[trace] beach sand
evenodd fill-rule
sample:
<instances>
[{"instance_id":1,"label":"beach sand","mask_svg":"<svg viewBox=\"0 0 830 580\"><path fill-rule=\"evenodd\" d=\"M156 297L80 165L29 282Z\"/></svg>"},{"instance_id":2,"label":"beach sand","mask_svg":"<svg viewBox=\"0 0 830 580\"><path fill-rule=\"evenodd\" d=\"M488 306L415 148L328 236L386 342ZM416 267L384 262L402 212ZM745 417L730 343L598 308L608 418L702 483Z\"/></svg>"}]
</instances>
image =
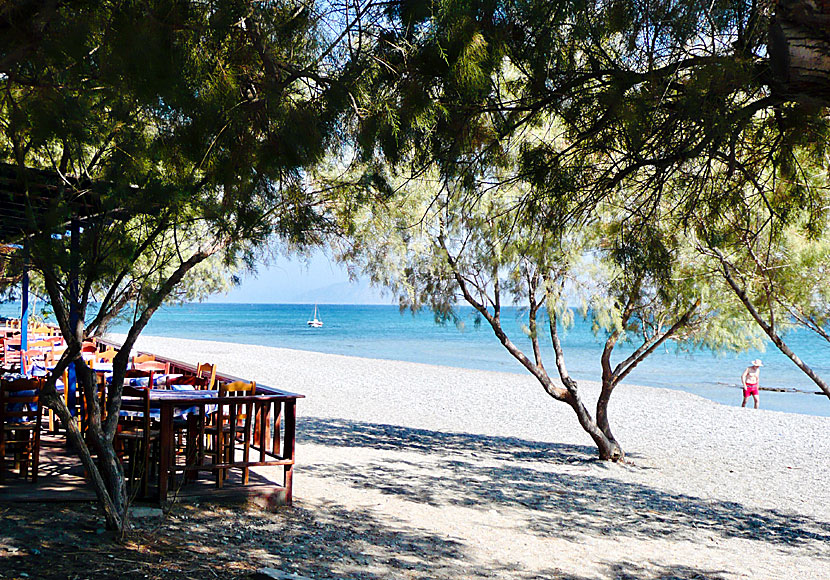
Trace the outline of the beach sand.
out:
<instances>
[{"instance_id":1,"label":"beach sand","mask_svg":"<svg viewBox=\"0 0 830 580\"><path fill-rule=\"evenodd\" d=\"M529 375L489 372L217 342L142 337L136 348L191 362L216 362L220 371L307 396L299 401L295 507L274 515L273 530L285 532L300 519L308 534L292 529L294 559L254 550L256 564L303 572L313 577L388 578L607 578L830 579L830 419L720 405L684 392L622 384L613 395L610 411L612 427L628 456L625 465L598 461L591 440L580 428L571 409L547 396ZM596 401L597 384L579 384L589 408Z\"/></svg>"}]
</instances>

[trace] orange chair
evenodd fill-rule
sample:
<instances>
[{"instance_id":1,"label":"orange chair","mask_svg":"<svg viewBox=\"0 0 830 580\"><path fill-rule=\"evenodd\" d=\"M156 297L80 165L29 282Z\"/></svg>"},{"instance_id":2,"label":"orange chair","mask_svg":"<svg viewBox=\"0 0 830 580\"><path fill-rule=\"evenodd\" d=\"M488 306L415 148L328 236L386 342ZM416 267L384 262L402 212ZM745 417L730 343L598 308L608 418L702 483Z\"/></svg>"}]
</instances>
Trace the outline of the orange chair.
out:
<instances>
[{"instance_id":1,"label":"orange chair","mask_svg":"<svg viewBox=\"0 0 830 580\"><path fill-rule=\"evenodd\" d=\"M11 338L7 338L3 340L3 364L5 368L19 368L21 352L21 338L18 336Z\"/></svg>"},{"instance_id":2,"label":"orange chair","mask_svg":"<svg viewBox=\"0 0 830 580\"><path fill-rule=\"evenodd\" d=\"M169 364L164 362L158 361L152 360L154 361L147 361L138 363L133 366L137 370L147 371L151 371L158 374L167 374L169 369Z\"/></svg>"},{"instance_id":3,"label":"orange chair","mask_svg":"<svg viewBox=\"0 0 830 580\"><path fill-rule=\"evenodd\" d=\"M96 353L94 360L96 362L100 362L111 363L115 357L119 352L113 348L109 348L103 352Z\"/></svg>"}]
</instances>

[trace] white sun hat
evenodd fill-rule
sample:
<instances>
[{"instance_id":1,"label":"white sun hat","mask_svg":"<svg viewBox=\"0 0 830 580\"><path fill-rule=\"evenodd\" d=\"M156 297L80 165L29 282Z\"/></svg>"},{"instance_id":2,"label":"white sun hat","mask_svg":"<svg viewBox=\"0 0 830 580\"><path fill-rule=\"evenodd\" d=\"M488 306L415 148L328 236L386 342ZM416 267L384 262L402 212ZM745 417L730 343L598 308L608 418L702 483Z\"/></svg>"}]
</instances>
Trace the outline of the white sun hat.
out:
<instances>
[{"instance_id":1,"label":"white sun hat","mask_svg":"<svg viewBox=\"0 0 830 580\"><path fill-rule=\"evenodd\" d=\"M751 364L752 366L761 367L763 366L762 361L759 359L754 359Z\"/></svg>"}]
</instances>

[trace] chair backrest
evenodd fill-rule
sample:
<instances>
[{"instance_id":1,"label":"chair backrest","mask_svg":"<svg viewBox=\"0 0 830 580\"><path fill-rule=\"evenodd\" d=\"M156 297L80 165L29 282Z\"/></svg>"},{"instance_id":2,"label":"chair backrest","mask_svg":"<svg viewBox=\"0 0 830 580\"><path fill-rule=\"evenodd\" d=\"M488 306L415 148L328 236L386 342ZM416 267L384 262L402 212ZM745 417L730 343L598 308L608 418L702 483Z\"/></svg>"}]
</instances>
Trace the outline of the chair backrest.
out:
<instances>
[{"instance_id":1,"label":"chair backrest","mask_svg":"<svg viewBox=\"0 0 830 580\"><path fill-rule=\"evenodd\" d=\"M40 391L43 385L43 379L37 378L22 378L9 381L0 379L0 427L8 424L36 422L39 430L42 415L39 400Z\"/></svg>"},{"instance_id":2,"label":"chair backrest","mask_svg":"<svg viewBox=\"0 0 830 580\"><path fill-rule=\"evenodd\" d=\"M148 378L147 387L152 388L154 380L154 371L150 370L130 369L125 372L125 389L128 385L129 379L142 378ZM133 388L137 386L142 389L143 385L133 385Z\"/></svg>"},{"instance_id":3,"label":"chair backrest","mask_svg":"<svg viewBox=\"0 0 830 580\"><path fill-rule=\"evenodd\" d=\"M97 353L95 356L95 362L111 362L119 352L113 348L108 348L106 351Z\"/></svg>"},{"instance_id":4,"label":"chair backrest","mask_svg":"<svg viewBox=\"0 0 830 580\"><path fill-rule=\"evenodd\" d=\"M155 354L148 354L144 353L146 354L142 354L134 356L132 360L133 365L150 361L155 361Z\"/></svg>"},{"instance_id":5,"label":"chair backrest","mask_svg":"<svg viewBox=\"0 0 830 580\"><path fill-rule=\"evenodd\" d=\"M44 339L36 340L28 344L28 349L51 350L54 346L51 341Z\"/></svg>"},{"instance_id":6,"label":"chair backrest","mask_svg":"<svg viewBox=\"0 0 830 580\"><path fill-rule=\"evenodd\" d=\"M126 416L123 421L140 422L141 426L144 431L144 439L149 442L151 419L149 393L149 388L133 386L124 384L122 394L122 411Z\"/></svg>"},{"instance_id":7,"label":"chair backrest","mask_svg":"<svg viewBox=\"0 0 830 580\"><path fill-rule=\"evenodd\" d=\"M171 378L167 380L166 384L169 388L175 385L190 385L194 387L194 390L208 390L209 379L206 377L199 377L192 375L182 375L180 376Z\"/></svg>"},{"instance_id":8,"label":"chair backrest","mask_svg":"<svg viewBox=\"0 0 830 580\"><path fill-rule=\"evenodd\" d=\"M207 388L208 390L213 388L215 382L216 372L216 365L208 363L197 363L196 368L195 375L201 377L206 376L209 380Z\"/></svg>"},{"instance_id":9,"label":"chair backrest","mask_svg":"<svg viewBox=\"0 0 830 580\"><path fill-rule=\"evenodd\" d=\"M57 362L62 356L65 351L67 350L67 346L58 346L45 353L45 361L48 366L54 366Z\"/></svg>"},{"instance_id":10,"label":"chair backrest","mask_svg":"<svg viewBox=\"0 0 830 580\"><path fill-rule=\"evenodd\" d=\"M226 384L220 382L219 389L219 397L236 396L252 396L256 394L256 382L253 381L249 383L242 381L236 381Z\"/></svg>"},{"instance_id":11,"label":"chair backrest","mask_svg":"<svg viewBox=\"0 0 830 580\"><path fill-rule=\"evenodd\" d=\"M19 335L18 336L7 338L3 340L4 351L8 352L13 350L17 350L19 351L21 343L21 339Z\"/></svg>"},{"instance_id":12,"label":"chair backrest","mask_svg":"<svg viewBox=\"0 0 830 580\"><path fill-rule=\"evenodd\" d=\"M134 368L138 370L148 371L152 371L165 374L168 372L169 364L164 362L152 360L153 361L147 361L134 364Z\"/></svg>"},{"instance_id":13,"label":"chair backrest","mask_svg":"<svg viewBox=\"0 0 830 580\"><path fill-rule=\"evenodd\" d=\"M251 403L238 402L240 403L227 403L220 405L221 409L221 414L232 424L235 416L237 425L244 423L248 424L249 413L254 409ZM235 397L252 396L256 394L256 382L247 383L243 381L235 381L227 384L219 382L219 397Z\"/></svg>"},{"instance_id":14,"label":"chair backrest","mask_svg":"<svg viewBox=\"0 0 830 580\"><path fill-rule=\"evenodd\" d=\"M37 349L28 349L30 350L21 351L20 354L21 372L26 373L30 373L34 364L39 364L45 367L46 363L46 355L49 354Z\"/></svg>"},{"instance_id":15,"label":"chair backrest","mask_svg":"<svg viewBox=\"0 0 830 580\"><path fill-rule=\"evenodd\" d=\"M3 363L5 367L12 368L18 366L21 361L20 356L21 340L18 336L13 338L7 338L3 340Z\"/></svg>"}]
</instances>

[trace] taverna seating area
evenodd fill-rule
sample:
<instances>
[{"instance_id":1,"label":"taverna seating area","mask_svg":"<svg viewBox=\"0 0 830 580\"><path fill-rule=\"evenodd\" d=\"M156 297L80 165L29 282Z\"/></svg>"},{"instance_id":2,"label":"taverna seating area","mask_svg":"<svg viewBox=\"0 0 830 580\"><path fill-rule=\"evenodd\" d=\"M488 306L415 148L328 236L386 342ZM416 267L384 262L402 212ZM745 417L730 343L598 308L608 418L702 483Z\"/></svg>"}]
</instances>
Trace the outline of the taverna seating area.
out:
<instances>
[{"instance_id":1,"label":"taverna seating area","mask_svg":"<svg viewBox=\"0 0 830 580\"><path fill-rule=\"evenodd\" d=\"M291 503L295 432L296 404L301 396L223 373L209 362L186 362L145 352L133 352L126 375L115 443L133 498L162 503L174 497L256 495L272 503ZM0 501L65 501L94 499L94 493L80 460L67 439L65 429L39 398L44 379L66 347L58 329L47 325L29 326L21 346L21 321L7 318L0 327L2 377L0 387ZM84 343L82 359L95 374L98 401L105 404L112 375L112 362L120 344L98 338ZM89 427L85 399L71 369L58 379L57 388L82 433Z\"/></svg>"}]
</instances>

